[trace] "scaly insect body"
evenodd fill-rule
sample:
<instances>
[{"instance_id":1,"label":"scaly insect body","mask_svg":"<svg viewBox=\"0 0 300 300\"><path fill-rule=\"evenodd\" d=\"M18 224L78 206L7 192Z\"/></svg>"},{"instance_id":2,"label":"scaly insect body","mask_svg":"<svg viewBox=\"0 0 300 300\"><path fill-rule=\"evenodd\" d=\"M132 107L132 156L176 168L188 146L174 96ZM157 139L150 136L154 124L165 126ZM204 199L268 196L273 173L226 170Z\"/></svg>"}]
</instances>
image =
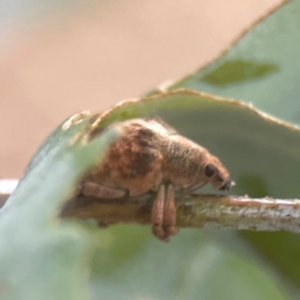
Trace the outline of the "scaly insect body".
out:
<instances>
[{"instance_id":1,"label":"scaly insect body","mask_svg":"<svg viewBox=\"0 0 300 300\"><path fill-rule=\"evenodd\" d=\"M103 162L86 177L81 191L83 195L105 198L121 198L127 193L132 196L143 194L151 190L157 191L157 197L153 207L151 220L154 234L162 240L168 240L169 235L176 233L175 227L176 219L176 206L174 198L174 190L190 192L210 182L215 189L228 190L231 186L231 181L228 172L217 157L210 154L208 150L180 135L171 127L158 119L134 119L113 125L119 130L120 136L108 149Z\"/></svg>"}]
</instances>

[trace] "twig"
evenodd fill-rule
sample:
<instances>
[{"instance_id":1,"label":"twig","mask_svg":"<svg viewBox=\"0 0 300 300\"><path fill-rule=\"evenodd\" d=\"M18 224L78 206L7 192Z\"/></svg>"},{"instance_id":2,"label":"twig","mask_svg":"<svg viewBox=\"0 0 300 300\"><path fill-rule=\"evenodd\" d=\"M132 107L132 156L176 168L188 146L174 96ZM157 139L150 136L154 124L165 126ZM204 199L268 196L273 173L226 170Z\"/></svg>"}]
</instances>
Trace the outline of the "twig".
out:
<instances>
[{"instance_id":1,"label":"twig","mask_svg":"<svg viewBox=\"0 0 300 300\"><path fill-rule=\"evenodd\" d=\"M0 208L3 206L5 202L9 197L12 193L16 187L18 183L18 180L12 179L3 179L1 180L0 181Z\"/></svg>"},{"instance_id":2,"label":"twig","mask_svg":"<svg viewBox=\"0 0 300 300\"><path fill-rule=\"evenodd\" d=\"M230 196L204 195L191 195L184 197L180 202L177 213L177 227L190 227L225 228L237 230L272 231L284 230L298 233L300 230L300 200L277 200L268 198L258 199L251 199L246 197ZM150 217L152 205L155 197L155 193L149 193L140 197L130 198L116 201L94 198L75 198L66 204L62 212L62 216L67 217L73 217L83 219L95 219L102 225L107 225L119 223L129 223L150 224Z\"/></svg>"},{"instance_id":3,"label":"twig","mask_svg":"<svg viewBox=\"0 0 300 300\"><path fill-rule=\"evenodd\" d=\"M9 197L11 195L7 194L0 194L0 210L4 204Z\"/></svg>"},{"instance_id":4,"label":"twig","mask_svg":"<svg viewBox=\"0 0 300 300\"><path fill-rule=\"evenodd\" d=\"M235 196L199 195L190 195L178 200L177 223L177 227L189 227L226 228L236 230L271 231L276 231L283 230L298 233L300 232L300 200L297 199L285 200L266 198L258 199L253 199L245 197ZM108 225L120 223L129 223L150 224L150 217L152 205L155 198L155 193L149 193L138 197L129 197L119 200L102 199L89 197L77 197L72 199L65 203L61 213L61 217L67 217L83 219L96 219L100 225ZM4 180L0 180L0 208L12 191L17 182L15 180L10 182L6 181L4 186Z\"/></svg>"}]
</instances>

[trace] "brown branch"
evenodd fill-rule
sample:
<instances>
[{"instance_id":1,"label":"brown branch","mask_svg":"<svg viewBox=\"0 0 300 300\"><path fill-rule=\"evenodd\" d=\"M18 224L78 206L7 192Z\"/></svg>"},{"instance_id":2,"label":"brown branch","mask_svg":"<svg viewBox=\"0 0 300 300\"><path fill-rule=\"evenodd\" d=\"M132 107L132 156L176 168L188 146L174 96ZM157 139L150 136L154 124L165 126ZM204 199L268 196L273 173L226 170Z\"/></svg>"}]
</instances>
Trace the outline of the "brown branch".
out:
<instances>
[{"instance_id":1,"label":"brown branch","mask_svg":"<svg viewBox=\"0 0 300 300\"><path fill-rule=\"evenodd\" d=\"M178 198L177 227L190 227L225 228L237 230L272 231L284 230L299 233L300 231L300 200L282 200L267 198L257 199L253 199L245 197L235 196L199 195L189 195L180 200ZM64 205L61 214L62 217L67 217L83 219L95 219L102 225L108 225L120 223L127 223L150 224L150 216L153 203L155 197L155 193L148 193L138 197L129 197L119 200L113 200L88 197L77 197L70 200ZM8 192L11 188L6 188L10 185L4 185L0 191L0 208L5 202L12 191Z\"/></svg>"},{"instance_id":2,"label":"brown branch","mask_svg":"<svg viewBox=\"0 0 300 300\"><path fill-rule=\"evenodd\" d=\"M177 227L190 227L225 228L237 230L272 231L284 230L298 233L300 230L300 200L277 200L268 198L258 199L251 199L246 197L207 195L192 195L184 197L180 202L177 213ZM109 200L87 197L71 199L65 206L62 212L62 216L67 217L73 217L83 219L96 219L101 225L107 225L121 223L129 223L150 224L150 217L152 205L155 197L155 193L149 193L139 197L117 200Z\"/></svg>"},{"instance_id":3,"label":"brown branch","mask_svg":"<svg viewBox=\"0 0 300 300\"><path fill-rule=\"evenodd\" d=\"M18 180L12 179L0 179L0 208L1 208L9 197L10 195L14 190L18 183Z\"/></svg>"},{"instance_id":4,"label":"brown branch","mask_svg":"<svg viewBox=\"0 0 300 300\"><path fill-rule=\"evenodd\" d=\"M0 210L1 208L9 197L11 195L7 194L1 194L0 192Z\"/></svg>"}]
</instances>

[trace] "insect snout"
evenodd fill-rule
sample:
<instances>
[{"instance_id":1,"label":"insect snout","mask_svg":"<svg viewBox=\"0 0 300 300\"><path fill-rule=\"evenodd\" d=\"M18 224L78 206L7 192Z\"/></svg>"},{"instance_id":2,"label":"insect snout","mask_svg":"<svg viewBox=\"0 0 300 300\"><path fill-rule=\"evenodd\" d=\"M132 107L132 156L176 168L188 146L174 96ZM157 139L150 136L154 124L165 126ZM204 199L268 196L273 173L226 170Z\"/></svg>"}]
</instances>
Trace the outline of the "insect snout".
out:
<instances>
[{"instance_id":1,"label":"insect snout","mask_svg":"<svg viewBox=\"0 0 300 300\"><path fill-rule=\"evenodd\" d=\"M231 178L228 178L219 190L227 191L228 190L231 188L232 182Z\"/></svg>"}]
</instances>

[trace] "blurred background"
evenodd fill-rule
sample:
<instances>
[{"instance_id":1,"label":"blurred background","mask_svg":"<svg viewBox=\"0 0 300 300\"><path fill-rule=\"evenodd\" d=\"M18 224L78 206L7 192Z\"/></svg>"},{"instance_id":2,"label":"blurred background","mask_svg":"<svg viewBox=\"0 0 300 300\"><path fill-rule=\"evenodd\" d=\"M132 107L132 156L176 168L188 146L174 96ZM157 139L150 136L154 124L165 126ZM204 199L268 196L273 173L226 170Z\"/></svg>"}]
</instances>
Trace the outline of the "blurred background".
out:
<instances>
[{"instance_id":1,"label":"blurred background","mask_svg":"<svg viewBox=\"0 0 300 300\"><path fill-rule=\"evenodd\" d=\"M246 28L268 10L281 1L277 0L192 0L151 0L116 0L106 1L54 0L50 1L24 0L0 0L0 116L1 120L0 133L0 178L17 178L21 176L27 163L39 145L54 128L68 116L81 110L102 111L121 100L138 96L167 80L176 80L202 66L217 56Z\"/></svg>"}]
</instances>

